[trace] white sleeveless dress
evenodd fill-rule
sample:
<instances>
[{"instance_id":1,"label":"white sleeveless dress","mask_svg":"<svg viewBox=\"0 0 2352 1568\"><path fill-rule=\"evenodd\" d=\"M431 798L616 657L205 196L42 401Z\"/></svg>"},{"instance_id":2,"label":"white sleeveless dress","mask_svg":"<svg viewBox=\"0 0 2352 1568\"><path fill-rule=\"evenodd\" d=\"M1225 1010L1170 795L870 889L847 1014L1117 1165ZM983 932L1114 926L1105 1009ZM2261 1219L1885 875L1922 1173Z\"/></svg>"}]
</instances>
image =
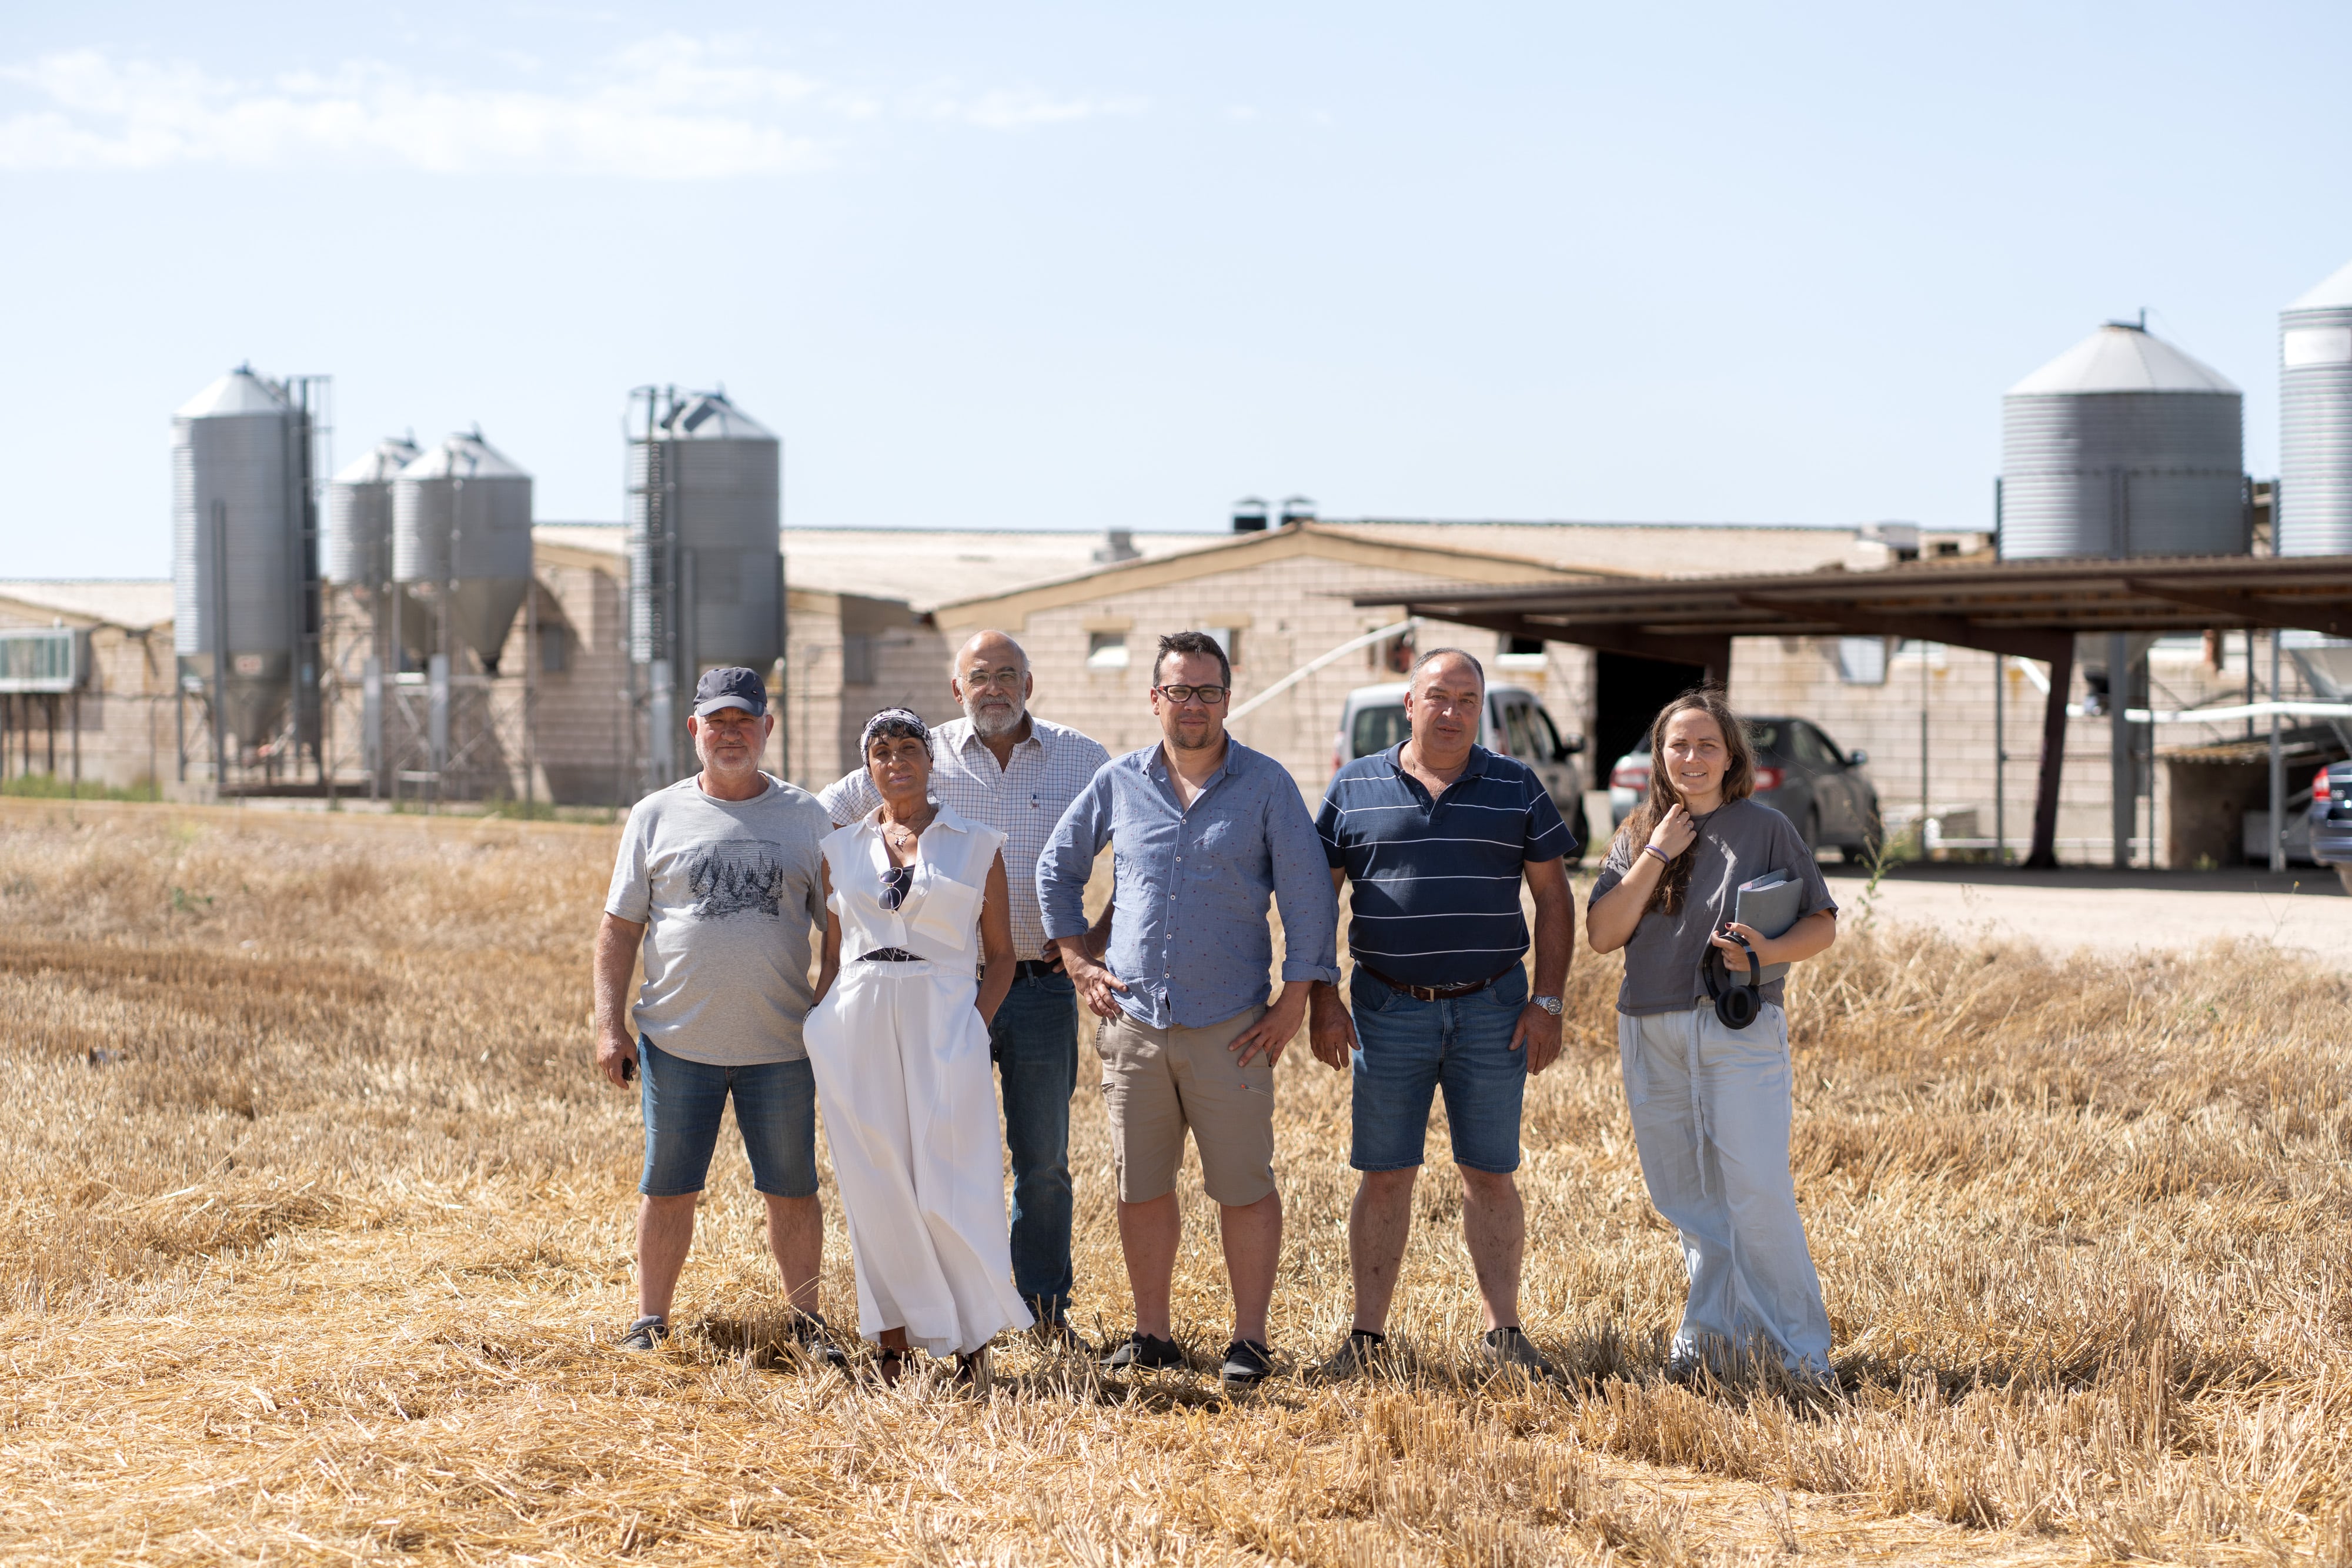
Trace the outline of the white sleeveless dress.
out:
<instances>
[{"instance_id":1,"label":"white sleeveless dress","mask_svg":"<svg viewBox=\"0 0 2352 1568\"><path fill-rule=\"evenodd\" d=\"M898 911L882 907L887 859L875 814L835 831L822 844L833 887L828 907L842 925L842 961L835 985L806 1018L804 1035L851 1243L863 1337L903 1326L910 1345L935 1355L974 1351L1003 1331L1034 1322L1013 1284L1004 1192L1004 1159L988 1030L976 1010L979 924L990 869L1005 839L942 806L919 841L912 887ZM867 960L862 955L888 947L917 953L921 962Z\"/></svg>"}]
</instances>

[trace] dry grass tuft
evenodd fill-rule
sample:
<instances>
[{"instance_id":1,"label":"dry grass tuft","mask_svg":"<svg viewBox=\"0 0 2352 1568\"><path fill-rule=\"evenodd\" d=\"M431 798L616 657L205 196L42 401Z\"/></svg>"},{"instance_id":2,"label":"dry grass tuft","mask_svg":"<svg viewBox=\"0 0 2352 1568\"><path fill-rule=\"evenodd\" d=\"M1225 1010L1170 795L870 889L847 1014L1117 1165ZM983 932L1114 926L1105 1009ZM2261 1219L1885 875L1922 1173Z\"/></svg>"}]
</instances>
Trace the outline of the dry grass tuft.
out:
<instances>
[{"instance_id":1,"label":"dry grass tuft","mask_svg":"<svg viewBox=\"0 0 2352 1568\"><path fill-rule=\"evenodd\" d=\"M0 1100L11 1180L0 1208L0 1549L11 1561L507 1560L1308 1564L2122 1560L2351 1563L2347 1044L2346 981L2251 947L2156 960L2069 962L1885 931L1810 967L1797 997L1799 1183L1837 1332L1843 1391L1810 1395L1752 1365L1680 1386L1659 1375L1682 1284L1674 1240L1643 1197L1616 1081L1612 959L1577 966L1570 1051L1528 1096L1528 1327L1570 1375L1555 1388L1481 1380L1470 1354L1479 1327L1438 1128L1386 1378L1328 1387L1303 1375L1345 1328L1346 1083L1296 1050L1282 1067L1280 1136L1289 1230L1275 1337L1297 1375L1236 1404L1197 1372L1127 1382L1016 1345L986 1402L951 1394L935 1375L894 1392L798 1364L784 1337L740 1150L721 1155L670 1354L634 1360L606 1347L627 1315L636 1112L586 1067L585 940L606 874L610 830L296 821L230 813L0 804L0 1001L14 1020ZM1102 1334L1126 1327L1100 1108L1082 1092L1075 1110L1081 1320ZM1202 1353L1223 1344L1225 1299L1213 1232L1194 1223L1177 1280L1180 1332ZM825 1291L850 1316L847 1260L835 1215Z\"/></svg>"}]
</instances>

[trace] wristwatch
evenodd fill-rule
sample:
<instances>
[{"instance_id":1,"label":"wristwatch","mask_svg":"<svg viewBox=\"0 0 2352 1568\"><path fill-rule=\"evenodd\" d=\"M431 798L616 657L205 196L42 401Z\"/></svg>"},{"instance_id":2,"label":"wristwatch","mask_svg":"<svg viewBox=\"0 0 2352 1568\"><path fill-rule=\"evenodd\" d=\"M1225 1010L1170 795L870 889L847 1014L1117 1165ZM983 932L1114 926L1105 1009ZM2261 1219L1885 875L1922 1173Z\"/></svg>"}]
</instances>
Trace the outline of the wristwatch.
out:
<instances>
[{"instance_id":1,"label":"wristwatch","mask_svg":"<svg viewBox=\"0 0 2352 1568\"><path fill-rule=\"evenodd\" d=\"M1563 998L1558 996L1538 996L1530 997L1530 1002L1556 1019L1562 1015L1564 1007Z\"/></svg>"}]
</instances>

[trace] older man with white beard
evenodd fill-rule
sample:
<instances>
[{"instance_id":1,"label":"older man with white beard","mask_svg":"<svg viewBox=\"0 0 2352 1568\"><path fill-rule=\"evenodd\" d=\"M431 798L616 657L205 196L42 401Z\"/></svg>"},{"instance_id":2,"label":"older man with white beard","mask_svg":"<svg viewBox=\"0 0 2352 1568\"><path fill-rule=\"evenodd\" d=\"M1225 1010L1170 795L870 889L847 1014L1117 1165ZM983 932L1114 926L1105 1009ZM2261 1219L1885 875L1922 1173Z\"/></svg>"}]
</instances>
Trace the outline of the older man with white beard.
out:
<instances>
[{"instance_id":1,"label":"older man with white beard","mask_svg":"<svg viewBox=\"0 0 2352 1568\"><path fill-rule=\"evenodd\" d=\"M936 727L932 793L956 813L1007 835L1003 851L1018 966L1014 983L991 1025L992 1052L1000 1071L1007 1150L1014 1176L1010 1237L1015 1286L1034 1312L1041 1338L1083 1351L1086 1347L1066 1321L1073 1283L1071 1259L1072 1190L1067 1164L1069 1107L1078 1071L1076 995L1055 945L1047 940L1036 890L1035 863L1064 811L1109 758L1105 748L1078 731L1037 718L1026 710L1034 685L1025 653L1009 635L984 630L961 647L950 666L950 691L967 716ZM863 766L821 792L819 798L839 825L860 820L881 802Z\"/></svg>"}]
</instances>

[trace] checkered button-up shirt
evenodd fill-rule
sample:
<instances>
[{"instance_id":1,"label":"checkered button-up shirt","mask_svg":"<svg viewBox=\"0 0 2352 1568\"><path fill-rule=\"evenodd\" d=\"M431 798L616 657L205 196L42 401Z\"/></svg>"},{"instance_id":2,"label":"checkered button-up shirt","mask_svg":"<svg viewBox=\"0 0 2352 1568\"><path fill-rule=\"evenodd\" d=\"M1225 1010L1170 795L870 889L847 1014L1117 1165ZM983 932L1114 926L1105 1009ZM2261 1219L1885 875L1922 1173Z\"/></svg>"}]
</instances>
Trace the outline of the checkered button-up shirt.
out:
<instances>
[{"instance_id":1,"label":"checkered button-up shirt","mask_svg":"<svg viewBox=\"0 0 2352 1568\"><path fill-rule=\"evenodd\" d=\"M1105 748L1080 731L1032 716L1030 735L1014 746L1007 764L1001 768L967 718L950 720L933 729L934 761L930 792L941 803L971 821L1005 834L1004 856L1015 954L1021 958L1043 957L1047 943L1036 890L1035 865L1063 813L1109 758ZM822 790L818 797L838 824L860 820L882 802L863 767Z\"/></svg>"}]
</instances>

